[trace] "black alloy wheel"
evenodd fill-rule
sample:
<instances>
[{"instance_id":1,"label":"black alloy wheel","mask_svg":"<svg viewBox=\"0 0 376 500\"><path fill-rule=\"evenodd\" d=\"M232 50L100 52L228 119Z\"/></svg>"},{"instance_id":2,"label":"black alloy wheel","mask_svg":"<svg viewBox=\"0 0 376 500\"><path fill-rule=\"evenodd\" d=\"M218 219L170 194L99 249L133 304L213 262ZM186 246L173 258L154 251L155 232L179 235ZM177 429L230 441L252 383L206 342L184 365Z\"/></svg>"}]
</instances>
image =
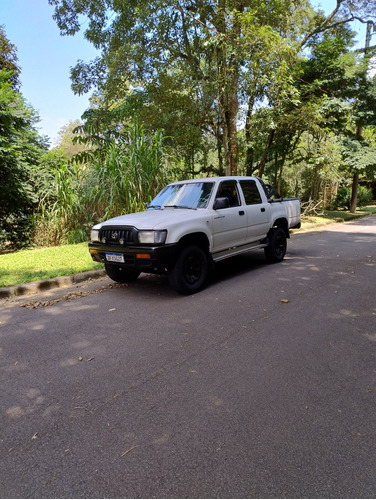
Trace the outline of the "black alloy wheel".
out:
<instances>
[{"instance_id":1,"label":"black alloy wheel","mask_svg":"<svg viewBox=\"0 0 376 500\"><path fill-rule=\"evenodd\" d=\"M173 268L169 274L169 281L172 288L179 293L184 294L188 294L195 293L202 289L206 281L208 273L208 258L206 252L200 247L196 245L190 245L187 247L182 249Z\"/></svg>"}]
</instances>

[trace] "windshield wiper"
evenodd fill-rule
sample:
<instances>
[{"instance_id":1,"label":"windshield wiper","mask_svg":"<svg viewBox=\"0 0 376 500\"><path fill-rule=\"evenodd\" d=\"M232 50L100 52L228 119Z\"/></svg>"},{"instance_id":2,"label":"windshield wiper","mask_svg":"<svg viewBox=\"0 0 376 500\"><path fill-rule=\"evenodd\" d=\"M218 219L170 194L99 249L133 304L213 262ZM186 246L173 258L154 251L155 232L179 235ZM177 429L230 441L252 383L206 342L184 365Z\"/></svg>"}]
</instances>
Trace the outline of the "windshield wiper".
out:
<instances>
[{"instance_id":1,"label":"windshield wiper","mask_svg":"<svg viewBox=\"0 0 376 500\"><path fill-rule=\"evenodd\" d=\"M197 210L195 209L197 208L188 206L180 205L164 205L164 208L171 208L182 209L186 209Z\"/></svg>"},{"instance_id":2,"label":"windshield wiper","mask_svg":"<svg viewBox=\"0 0 376 500\"><path fill-rule=\"evenodd\" d=\"M149 205L145 208L150 209L160 209L162 208L161 205Z\"/></svg>"}]
</instances>

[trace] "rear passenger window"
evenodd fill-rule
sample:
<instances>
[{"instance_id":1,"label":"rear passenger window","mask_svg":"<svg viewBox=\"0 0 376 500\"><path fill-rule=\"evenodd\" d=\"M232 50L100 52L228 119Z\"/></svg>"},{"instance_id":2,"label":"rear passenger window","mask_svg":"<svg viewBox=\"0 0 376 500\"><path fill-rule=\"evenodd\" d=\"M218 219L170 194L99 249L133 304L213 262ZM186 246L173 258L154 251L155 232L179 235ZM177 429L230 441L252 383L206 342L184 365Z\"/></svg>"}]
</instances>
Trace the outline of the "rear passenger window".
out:
<instances>
[{"instance_id":1,"label":"rear passenger window","mask_svg":"<svg viewBox=\"0 0 376 500\"><path fill-rule=\"evenodd\" d=\"M247 205L258 204L262 203L261 197L255 181L251 180L241 180L240 183L244 196Z\"/></svg>"}]
</instances>

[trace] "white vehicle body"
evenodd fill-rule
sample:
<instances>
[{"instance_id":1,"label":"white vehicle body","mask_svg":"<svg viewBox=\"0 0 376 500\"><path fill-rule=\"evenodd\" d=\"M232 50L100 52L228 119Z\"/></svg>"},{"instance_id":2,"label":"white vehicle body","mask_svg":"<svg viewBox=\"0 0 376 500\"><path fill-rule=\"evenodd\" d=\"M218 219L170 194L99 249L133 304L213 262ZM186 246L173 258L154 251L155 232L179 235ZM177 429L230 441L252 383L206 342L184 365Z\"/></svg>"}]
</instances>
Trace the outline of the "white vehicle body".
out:
<instances>
[{"instance_id":1,"label":"white vehicle body","mask_svg":"<svg viewBox=\"0 0 376 500\"><path fill-rule=\"evenodd\" d=\"M153 201L144 212L119 216L94 226L92 232L92 241L89 245L93 259L104 262L108 273L115 270L111 267L115 261L120 267L118 272L126 274L126 269L133 271L133 275L142 271L159 273L172 272L184 247L195 246L202 248L208 261L215 262L257 248L270 248L271 229L283 231L285 237L289 238L289 229L300 226L300 202L296 199L271 199L269 188L259 178L236 176L198 179L175 182L166 187ZM280 257L268 260L280 261ZM118 255L118 262L113 255Z\"/></svg>"}]
</instances>

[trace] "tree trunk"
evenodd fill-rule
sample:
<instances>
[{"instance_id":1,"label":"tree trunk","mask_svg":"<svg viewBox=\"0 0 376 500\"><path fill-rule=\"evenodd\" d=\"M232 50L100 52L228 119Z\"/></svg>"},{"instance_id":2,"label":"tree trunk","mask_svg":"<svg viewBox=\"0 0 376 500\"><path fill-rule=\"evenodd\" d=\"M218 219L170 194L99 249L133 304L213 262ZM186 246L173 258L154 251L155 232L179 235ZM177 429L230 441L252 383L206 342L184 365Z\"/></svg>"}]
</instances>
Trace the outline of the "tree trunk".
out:
<instances>
[{"instance_id":1,"label":"tree trunk","mask_svg":"<svg viewBox=\"0 0 376 500\"><path fill-rule=\"evenodd\" d=\"M253 175L253 168L254 148L249 145L252 137L251 126L253 108L255 99L254 94L248 99L248 107L245 126L245 134L246 144L248 144L246 152L246 156L245 165L246 175Z\"/></svg>"},{"instance_id":2,"label":"tree trunk","mask_svg":"<svg viewBox=\"0 0 376 500\"><path fill-rule=\"evenodd\" d=\"M268 137L266 146L262 157L260 162L258 166L259 171L258 174L259 177L262 178L267 161L268 155L269 150L273 142L275 131L275 129L270 129Z\"/></svg>"},{"instance_id":3,"label":"tree trunk","mask_svg":"<svg viewBox=\"0 0 376 500\"><path fill-rule=\"evenodd\" d=\"M253 175L253 164L254 148L249 146L247 147L246 156L246 175L249 176Z\"/></svg>"},{"instance_id":4,"label":"tree trunk","mask_svg":"<svg viewBox=\"0 0 376 500\"><path fill-rule=\"evenodd\" d=\"M225 175L225 173L223 163L223 140L222 135L220 132L220 126L221 125L217 124L217 136L216 134L217 140L217 144L218 164L218 175L221 176Z\"/></svg>"},{"instance_id":5,"label":"tree trunk","mask_svg":"<svg viewBox=\"0 0 376 500\"><path fill-rule=\"evenodd\" d=\"M359 173L355 173L353 177L352 186L351 200L350 207L350 213L354 214L356 212L357 200L357 196L359 177Z\"/></svg>"},{"instance_id":6,"label":"tree trunk","mask_svg":"<svg viewBox=\"0 0 376 500\"><path fill-rule=\"evenodd\" d=\"M233 89L229 98L227 120L228 138L228 142L226 162L226 171L227 175L237 175L238 153L237 125L238 102L237 93Z\"/></svg>"},{"instance_id":7,"label":"tree trunk","mask_svg":"<svg viewBox=\"0 0 376 500\"><path fill-rule=\"evenodd\" d=\"M354 214L356 212L357 200L358 187L359 179L359 172L355 172L353 176L352 187L351 197L350 208L350 213ZM357 134L357 138L360 142L362 139L362 133L363 129L362 126L358 126L357 129L356 136Z\"/></svg>"},{"instance_id":8,"label":"tree trunk","mask_svg":"<svg viewBox=\"0 0 376 500\"><path fill-rule=\"evenodd\" d=\"M237 175L238 157L237 121L238 105L238 99L236 90L237 82L237 77L234 76L235 81L230 82L228 91L221 95L220 96L219 101L221 110L222 122L222 131L223 129L222 140L226 168L226 175Z\"/></svg>"},{"instance_id":9,"label":"tree trunk","mask_svg":"<svg viewBox=\"0 0 376 500\"><path fill-rule=\"evenodd\" d=\"M224 36L223 41L217 46L218 84L219 106L222 119L223 137L223 149L226 167L226 175L237 175L238 161L237 117L238 111L238 94L239 64L235 55L228 51L228 41L230 37L234 40L238 40L240 33L240 26L238 16L234 15L232 27L226 23L226 0L219 0L216 24L216 30ZM239 12L243 7L240 1L240 5L236 6Z\"/></svg>"},{"instance_id":10,"label":"tree trunk","mask_svg":"<svg viewBox=\"0 0 376 500\"><path fill-rule=\"evenodd\" d=\"M238 69L234 67L234 74L227 86L222 92L219 97L219 101L222 119L222 140L226 171L226 175L237 175L238 161L238 149L237 126L238 100L237 92L238 74ZM224 70L224 75L226 71Z\"/></svg>"}]
</instances>

